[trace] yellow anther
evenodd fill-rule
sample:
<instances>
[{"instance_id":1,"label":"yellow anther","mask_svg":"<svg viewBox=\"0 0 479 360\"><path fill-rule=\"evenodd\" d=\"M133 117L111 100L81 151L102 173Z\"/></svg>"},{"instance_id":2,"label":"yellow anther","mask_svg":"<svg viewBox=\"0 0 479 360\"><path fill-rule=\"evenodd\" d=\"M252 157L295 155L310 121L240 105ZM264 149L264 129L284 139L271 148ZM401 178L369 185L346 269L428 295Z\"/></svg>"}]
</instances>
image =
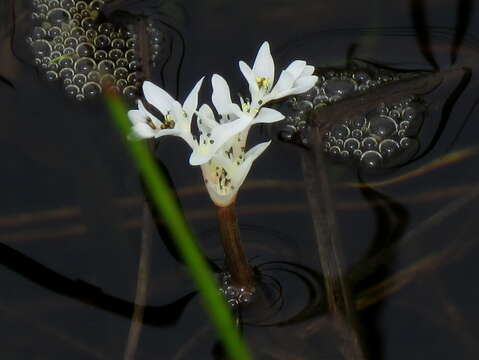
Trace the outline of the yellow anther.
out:
<instances>
[{"instance_id":1,"label":"yellow anther","mask_svg":"<svg viewBox=\"0 0 479 360\"><path fill-rule=\"evenodd\" d=\"M250 107L248 103L244 103L243 102L242 107L243 112L248 112L250 108Z\"/></svg>"},{"instance_id":2,"label":"yellow anther","mask_svg":"<svg viewBox=\"0 0 479 360\"><path fill-rule=\"evenodd\" d=\"M268 88L270 82L269 79L268 79L264 77L256 77L256 82L259 88Z\"/></svg>"}]
</instances>

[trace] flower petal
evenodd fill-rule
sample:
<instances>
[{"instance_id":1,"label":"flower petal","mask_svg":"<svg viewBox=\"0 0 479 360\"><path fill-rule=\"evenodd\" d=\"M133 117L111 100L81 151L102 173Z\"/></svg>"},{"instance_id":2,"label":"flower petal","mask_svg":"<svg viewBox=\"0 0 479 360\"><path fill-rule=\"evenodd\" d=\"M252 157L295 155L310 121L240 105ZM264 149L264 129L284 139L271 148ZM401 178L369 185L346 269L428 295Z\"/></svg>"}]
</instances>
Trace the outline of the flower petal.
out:
<instances>
[{"instance_id":1,"label":"flower petal","mask_svg":"<svg viewBox=\"0 0 479 360\"><path fill-rule=\"evenodd\" d=\"M191 165L200 165L209 161L214 156L218 149L222 147L227 141L250 125L250 117L244 116L236 120L224 124L220 124L212 129L210 135L208 142L205 144L200 144L193 152L190 157L189 161Z\"/></svg>"},{"instance_id":2,"label":"flower petal","mask_svg":"<svg viewBox=\"0 0 479 360\"><path fill-rule=\"evenodd\" d=\"M132 139L136 140L141 139L151 138L155 136L155 134L154 130L145 123L137 123L135 124L134 124L131 130L132 131L129 137Z\"/></svg>"},{"instance_id":3,"label":"flower petal","mask_svg":"<svg viewBox=\"0 0 479 360\"><path fill-rule=\"evenodd\" d=\"M154 106L164 115L171 109L171 104L175 101L166 91L152 83L146 80L143 84L143 92L145 97L148 102Z\"/></svg>"},{"instance_id":4,"label":"flower petal","mask_svg":"<svg viewBox=\"0 0 479 360\"><path fill-rule=\"evenodd\" d=\"M260 112L258 114L254 119L252 123L252 124L263 123L271 123L279 121L285 118L285 116L280 112L276 110L269 108L261 108Z\"/></svg>"},{"instance_id":5,"label":"flower petal","mask_svg":"<svg viewBox=\"0 0 479 360\"><path fill-rule=\"evenodd\" d=\"M204 77L202 77L196 84L187 97L183 105L183 108L187 114L190 119L191 119L197 108L198 104L198 94L202 85L202 83L204 79Z\"/></svg>"},{"instance_id":6,"label":"flower petal","mask_svg":"<svg viewBox=\"0 0 479 360\"><path fill-rule=\"evenodd\" d=\"M253 98L254 96L255 98L255 94L258 94L259 90L258 86L256 82L255 75L252 70L245 62L241 61L239 63L240 70L247 81L249 85L249 90Z\"/></svg>"},{"instance_id":7,"label":"flower petal","mask_svg":"<svg viewBox=\"0 0 479 360\"><path fill-rule=\"evenodd\" d=\"M309 76L298 79L295 83L294 86L295 87L291 90L294 91L290 94L299 94L305 92L309 90L316 84L318 80L318 76Z\"/></svg>"},{"instance_id":8,"label":"flower petal","mask_svg":"<svg viewBox=\"0 0 479 360\"><path fill-rule=\"evenodd\" d=\"M315 67L310 65L306 65L303 70L300 76L301 77L310 76L314 73Z\"/></svg>"},{"instance_id":9,"label":"flower petal","mask_svg":"<svg viewBox=\"0 0 479 360\"><path fill-rule=\"evenodd\" d=\"M199 129L204 132L205 131L209 131L215 127L219 125L216 121L214 115L214 114L210 106L206 104L203 104L200 108L198 112L197 124Z\"/></svg>"},{"instance_id":10,"label":"flower petal","mask_svg":"<svg viewBox=\"0 0 479 360\"><path fill-rule=\"evenodd\" d=\"M300 76L306 66L306 62L301 60L295 60L284 70L289 73L296 79Z\"/></svg>"},{"instance_id":11,"label":"flower petal","mask_svg":"<svg viewBox=\"0 0 479 360\"><path fill-rule=\"evenodd\" d=\"M229 86L224 78L217 74L214 74L211 79L213 90L212 97L212 101L218 113L222 115L229 113L230 109L230 104L232 103L231 98Z\"/></svg>"},{"instance_id":12,"label":"flower petal","mask_svg":"<svg viewBox=\"0 0 479 360\"><path fill-rule=\"evenodd\" d=\"M256 57L254 64L252 69L254 74L259 77L263 77L269 80L271 85L274 79L274 62L270 52L270 47L268 42L266 40L261 46Z\"/></svg>"},{"instance_id":13,"label":"flower petal","mask_svg":"<svg viewBox=\"0 0 479 360\"><path fill-rule=\"evenodd\" d=\"M269 142L264 142L256 145L248 151L245 155L245 159L243 163L237 168L232 177L232 182L237 190L243 183L250 170L253 163L266 149L270 145L271 141L267 141Z\"/></svg>"},{"instance_id":14,"label":"flower petal","mask_svg":"<svg viewBox=\"0 0 479 360\"><path fill-rule=\"evenodd\" d=\"M145 117L143 112L139 110L131 110L127 113L129 119L133 125L140 123L144 123L145 121Z\"/></svg>"}]
</instances>

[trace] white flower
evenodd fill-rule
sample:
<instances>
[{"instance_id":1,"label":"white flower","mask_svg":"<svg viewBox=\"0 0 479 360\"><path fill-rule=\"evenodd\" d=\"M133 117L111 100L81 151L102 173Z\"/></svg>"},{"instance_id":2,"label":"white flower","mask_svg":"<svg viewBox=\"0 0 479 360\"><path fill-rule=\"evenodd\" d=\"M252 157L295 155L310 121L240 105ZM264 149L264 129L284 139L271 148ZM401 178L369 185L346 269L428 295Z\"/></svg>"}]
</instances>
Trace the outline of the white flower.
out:
<instances>
[{"instance_id":1,"label":"white flower","mask_svg":"<svg viewBox=\"0 0 479 360\"><path fill-rule=\"evenodd\" d=\"M198 103L198 94L204 78L202 78L196 84L182 105L171 97L168 93L159 87L148 81L143 82L143 90L146 100L152 105L158 109L163 116L163 120L160 120L148 112L141 101L138 102L138 110L132 110L128 112L129 118L133 125L132 130L132 137L139 139L157 137L168 135L172 135L181 137L193 148L194 142L191 132L191 120L196 111Z\"/></svg>"},{"instance_id":2,"label":"white flower","mask_svg":"<svg viewBox=\"0 0 479 360\"><path fill-rule=\"evenodd\" d=\"M294 60L286 69L282 71L276 85L273 86L275 74L275 66L270 51L269 42L264 42L260 48L257 55L252 69L243 61L239 62L240 69L249 84L249 88L251 95L251 104L246 104L244 107L254 110L272 100L278 99L286 96L293 95L305 92L312 88L318 80L317 76L312 75L314 71L314 67L301 60Z\"/></svg>"},{"instance_id":3,"label":"white flower","mask_svg":"<svg viewBox=\"0 0 479 360\"><path fill-rule=\"evenodd\" d=\"M256 114L251 114L248 112L243 112L238 105L231 102L230 92L228 84L221 76L214 74L212 78L212 84L213 88L212 101L218 113L221 117L220 122L216 121L212 109L206 104L201 106L198 112L197 122L200 133L198 143L194 148L189 160L191 165L201 165L207 162L222 148L227 144L227 148L233 147L233 150L239 155L244 155L244 149L248 133L251 126L258 123L271 123L284 119L284 115L273 109L263 108Z\"/></svg>"},{"instance_id":4,"label":"white flower","mask_svg":"<svg viewBox=\"0 0 479 360\"><path fill-rule=\"evenodd\" d=\"M191 165L200 165L206 186L212 200L219 206L227 206L234 202L238 191L250 170L255 159L263 153L272 141L260 143L245 152L248 133L253 125L259 123L271 123L285 119L281 113L273 109L263 107L268 101L308 91L317 81L317 77L313 75L314 67L298 60L294 61L281 73L277 82L274 86L274 63L270 53L269 45L266 41L260 48L252 69L242 61L239 65L242 72L249 84L251 95L251 101L246 101L240 98L241 107L232 102L229 86L223 78L215 73L212 77L212 102L218 116L218 121L210 105L203 104L197 112L198 94L204 78L197 83L182 105L162 89L149 82L143 83L143 91L146 99L152 106L156 107L163 116L161 120L157 118L147 110L142 102L138 101L138 109L129 111L128 115L132 123L132 133L135 138L148 138L172 135L182 137L193 150L189 160ZM191 124L193 115L196 115L199 133L196 137L192 135Z\"/></svg>"},{"instance_id":5,"label":"white flower","mask_svg":"<svg viewBox=\"0 0 479 360\"><path fill-rule=\"evenodd\" d=\"M235 201L238 190L243 183L252 166L253 161L257 158L264 152L272 141L268 141L259 144L250 149L248 152L244 153L244 148L241 152L236 153L233 147L228 148L224 147L214 155L210 161L200 166L201 167L206 187L213 202L220 207L228 206Z\"/></svg>"}]
</instances>

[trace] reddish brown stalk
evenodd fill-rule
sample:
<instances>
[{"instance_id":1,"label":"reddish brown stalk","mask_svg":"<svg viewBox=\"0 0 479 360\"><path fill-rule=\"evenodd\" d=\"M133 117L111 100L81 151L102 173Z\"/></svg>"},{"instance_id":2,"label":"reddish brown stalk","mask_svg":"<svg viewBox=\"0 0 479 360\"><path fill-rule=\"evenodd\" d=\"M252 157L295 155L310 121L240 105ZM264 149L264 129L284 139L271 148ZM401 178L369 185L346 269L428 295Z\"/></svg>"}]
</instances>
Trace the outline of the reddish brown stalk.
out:
<instances>
[{"instance_id":1,"label":"reddish brown stalk","mask_svg":"<svg viewBox=\"0 0 479 360\"><path fill-rule=\"evenodd\" d=\"M231 282L234 286L245 289L249 291L253 291L255 284L254 275L253 271L248 262L240 237L240 233L237 220L235 208L235 202L225 207L218 207L217 210L221 239L225 255L225 261L226 267L231 276Z\"/></svg>"}]
</instances>

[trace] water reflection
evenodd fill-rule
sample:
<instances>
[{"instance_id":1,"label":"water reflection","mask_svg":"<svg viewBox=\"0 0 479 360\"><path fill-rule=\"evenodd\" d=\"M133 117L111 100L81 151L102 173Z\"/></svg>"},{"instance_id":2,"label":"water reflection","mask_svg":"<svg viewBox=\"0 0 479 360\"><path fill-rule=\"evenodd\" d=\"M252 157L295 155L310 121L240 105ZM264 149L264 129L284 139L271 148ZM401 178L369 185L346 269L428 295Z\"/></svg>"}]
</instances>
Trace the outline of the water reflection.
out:
<instances>
[{"instance_id":1,"label":"water reflection","mask_svg":"<svg viewBox=\"0 0 479 360\"><path fill-rule=\"evenodd\" d=\"M478 291L469 278L477 271L474 216L477 211L477 170L473 148L477 143L477 125L473 120L477 113L477 39L469 34L476 32L469 1L458 1L457 17L455 4L436 4L430 8L420 1L411 2L415 8L413 20L408 3L386 3L374 11L369 5L345 3L298 6L298 2L256 2L251 15L252 2L226 4L212 1L187 3L188 27L182 30L186 52L179 91L190 87L191 80L204 72L233 73L235 61L253 50L266 37L285 60L302 56L322 67L346 68L350 44L356 44L353 56L404 71L446 70L453 64L473 70L468 73L460 69L442 81L442 90L427 98L424 122L418 136L424 157L380 174L364 173L362 186L356 171L343 164L326 160L323 166L333 184L337 219L345 254L345 266L373 358L391 360L420 355L429 359L478 358L475 344ZM33 25L23 17L13 44L17 57L11 55L10 38L2 38L1 92L3 96L5 132L0 133L3 169L2 216L29 212L46 221L2 223L2 301L0 312L5 321L0 331L5 340L2 354L7 360L39 355L75 358L121 358L132 311L138 250L141 187L102 114L94 105L74 106L40 80L31 67L19 62L32 56L23 42ZM243 332L261 359L300 358L341 358L335 320L325 314L323 283L296 146L277 143L262 167L252 175L258 180L276 178L255 184L241 196L241 222L264 229L260 236L252 234L247 243L251 258L267 253L267 258L253 259L264 279L270 313L243 312ZM168 243L167 233L155 239L150 294L137 358L211 358L220 352L181 263ZM169 151L174 141L158 147L158 155L167 167L177 188L189 186L190 196L181 191L178 196L216 271L222 267L221 252L213 235L215 227L205 195L191 190L199 178L179 160L184 154ZM171 45L172 67L158 68L152 77L159 78L166 73L167 87L175 89L182 46L178 37ZM347 93L350 86L344 82L327 84L327 94ZM132 11L147 5L157 11L150 2L125 1L122 6ZM40 211L61 208L60 217L50 217ZM443 29L428 26L435 23L445 23ZM371 111L379 104L369 102ZM153 304L173 304L164 308ZM358 186L339 187L345 183ZM170 327L160 327L164 320Z\"/></svg>"}]
</instances>

